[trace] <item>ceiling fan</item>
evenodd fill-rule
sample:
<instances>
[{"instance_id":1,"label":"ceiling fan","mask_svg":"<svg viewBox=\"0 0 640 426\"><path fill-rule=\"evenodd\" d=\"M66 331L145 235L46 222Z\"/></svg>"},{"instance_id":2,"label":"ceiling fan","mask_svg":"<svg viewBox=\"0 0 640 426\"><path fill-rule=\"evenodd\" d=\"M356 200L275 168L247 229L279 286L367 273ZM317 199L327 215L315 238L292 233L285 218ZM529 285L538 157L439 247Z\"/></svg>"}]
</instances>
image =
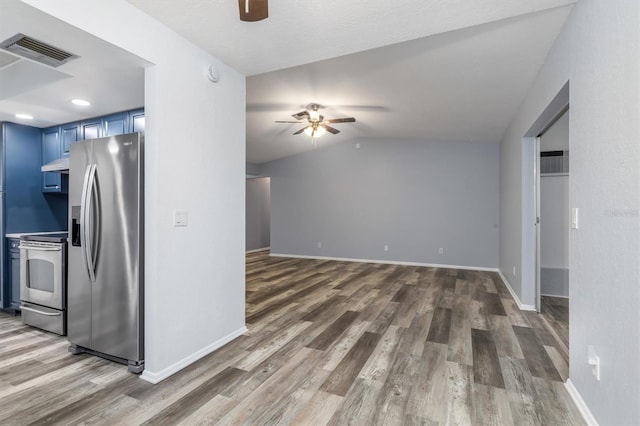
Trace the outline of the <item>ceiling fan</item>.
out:
<instances>
[{"instance_id":1,"label":"ceiling fan","mask_svg":"<svg viewBox=\"0 0 640 426\"><path fill-rule=\"evenodd\" d=\"M306 119L308 123L307 126L293 133L293 135L304 133L310 136L314 139L322 135L327 132L334 134L340 133L340 131L328 125L329 124L344 123L354 122L357 120L353 117L329 119L325 119L324 116L319 114L318 110L325 107L317 103L312 103L307 105L305 110L292 115L292 117L299 121L283 121L277 120L276 123L301 123L301 120Z\"/></svg>"},{"instance_id":2,"label":"ceiling fan","mask_svg":"<svg viewBox=\"0 0 640 426\"><path fill-rule=\"evenodd\" d=\"M268 0L238 0L239 8L240 20L248 22L253 22L262 20L268 18Z\"/></svg>"}]
</instances>

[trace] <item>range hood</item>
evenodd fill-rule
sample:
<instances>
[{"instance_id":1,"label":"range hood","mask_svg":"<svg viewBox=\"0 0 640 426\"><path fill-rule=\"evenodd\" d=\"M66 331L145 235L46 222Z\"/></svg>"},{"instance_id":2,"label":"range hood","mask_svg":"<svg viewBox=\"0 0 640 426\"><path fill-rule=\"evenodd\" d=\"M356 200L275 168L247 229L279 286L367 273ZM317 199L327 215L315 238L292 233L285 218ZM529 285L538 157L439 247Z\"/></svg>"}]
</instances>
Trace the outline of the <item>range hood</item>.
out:
<instances>
[{"instance_id":1,"label":"range hood","mask_svg":"<svg viewBox=\"0 0 640 426\"><path fill-rule=\"evenodd\" d=\"M42 172L56 172L65 174L69 174L69 158L67 157L54 160L42 166L41 169Z\"/></svg>"}]
</instances>

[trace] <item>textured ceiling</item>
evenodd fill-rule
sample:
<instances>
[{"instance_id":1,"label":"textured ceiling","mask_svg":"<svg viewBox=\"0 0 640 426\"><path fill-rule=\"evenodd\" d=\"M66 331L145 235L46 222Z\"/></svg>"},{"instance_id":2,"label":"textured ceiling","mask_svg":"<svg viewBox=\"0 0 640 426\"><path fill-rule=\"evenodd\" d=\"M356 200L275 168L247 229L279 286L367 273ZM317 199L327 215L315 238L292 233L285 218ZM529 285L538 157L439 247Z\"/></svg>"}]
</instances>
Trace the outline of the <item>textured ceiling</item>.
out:
<instances>
[{"instance_id":1,"label":"textured ceiling","mask_svg":"<svg viewBox=\"0 0 640 426\"><path fill-rule=\"evenodd\" d=\"M296 1L270 0L270 18L256 23L239 22L236 0L127 0L250 77L247 81L247 161L260 163L313 149L308 137L291 135L300 126L272 123L276 120L286 120L310 101L328 105L323 114L328 117L356 116L357 123L335 125L342 133L318 139L318 146L361 138L374 138L498 142L533 80L569 12L572 0L418 0ZM27 112L37 117L31 124L42 127L141 106L144 98L144 61L30 7L18 0L2 0L0 19L0 40L22 32L77 54L81 57L54 70L38 68L25 60L0 62L0 120L15 121L15 112ZM89 98L95 104L89 109L79 109L68 102L73 97ZM28 73L11 72L29 65ZM30 85L18 78L22 76L33 78Z\"/></svg>"},{"instance_id":2,"label":"textured ceiling","mask_svg":"<svg viewBox=\"0 0 640 426\"><path fill-rule=\"evenodd\" d=\"M361 138L407 139L455 141L499 142L504 132L545 58L569 12L574 0L356 0L291 1L271 0L268 20L252 23L241 22L238 17L238 2L233 0L127 0L205 50L247 75L247 161L261 163L314 149L305 134L292 136L303 124L274 124L274 120L287 120L311 101L327 105L322 112L327 118L355 116L357 123L335 125L342 133L318 138L318 146Z\"/></svg>"},{"instance_id":3,"label":"textured ceiling","mask_svg":"<svg viewBox=\"0 0 640 426\"><path fill-rule=\"evenodd\" d=\"M533 81L569 12L571 7L562 7L490 23L350 55L250 77L247 81L247 162L261 163L313 149L309 136L291 134L304 126L296 124L275 124L274 120L291 120L290 114L300 111L306 103L315 102L328 105L322 112L328 118L356 116L356 123L334 125L342 132L337 135L326 134L317 140L318 147L359 138L434 140L494 143L499 142Z\"/></svg>"},{"instance_id":4,"label":"textured ceiling","mask_svg":"<svg viewBox=\"0 0 640 426\"><path fill-rule=\"evenodd\" d=\"M269 5L269 19L253 23L241 22L238 17L238 1L232 0L126 0L246 75L252 75L312 62L476 25L572 3L576 0L333 0L270 0Z\"/></svg>"}]
</instances>

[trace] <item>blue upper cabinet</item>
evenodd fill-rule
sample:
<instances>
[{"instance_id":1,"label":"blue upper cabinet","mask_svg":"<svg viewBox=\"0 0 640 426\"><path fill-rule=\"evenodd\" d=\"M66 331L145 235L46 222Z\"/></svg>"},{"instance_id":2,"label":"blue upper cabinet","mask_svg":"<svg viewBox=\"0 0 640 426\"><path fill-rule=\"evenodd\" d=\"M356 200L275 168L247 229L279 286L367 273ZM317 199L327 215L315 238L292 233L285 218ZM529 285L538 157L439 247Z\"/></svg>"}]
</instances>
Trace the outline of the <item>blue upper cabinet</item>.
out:
<instances>
[{"instance_id":1,"label":"blue upper cabinet","mask_svg":"<svg viewBox=\"0 0 640 426\"><path fill-rule=\"evenodd\" d=\"M129 127L128 120L129 116L127 112L110 115L102 118L102 136L112 136L124 134L129 132Z\"/></svg>"},{"instance_id":2,"label":"blue upper cabinet","mask_svg":"<svg viewBox=\"0 0 640 426\"><path fill-rule=\"evenodd\" d=\"M145 133L145 121L144 108L139 110L131 111L129 113L129 132L139 132L143 134Z\"/></svg>"},{"instance_id":3,"label":"blue upper cabinet","mask_svg":"<svg viewBox=\"0 0 640 426\"><path fill-rule=\"evenodd\" d=\"M42 161L43 165L55 160L69 156L70 149L74 142L108 136L113 136L133 132L140 132L144 134L145 128L145 122L144 109L138 109L95 118L79 122L69 123L42 130ZM48 193L67 193L68 180L67 176L56 172L42 172L42 191Z\"/></svg>"},{"instance_id":4,"label":"blue upper cabinet","mask_svg":"<svg viewBox=\"0 0 640 426\"><path fill-rule=\"evenodd\" d=\"M42 164L46 164L54 160L61 158L62 154L61 150L60 127L58 126L42 130ZM42 192L62 192L62 177L60 173L50 172L42 173Z\"/></svg>"},{"instance_id":5,"label":"blue upper cabinet","mask_svg":"<svg viewBox=\"0 0 640 426\"><path fill-rule=\"evenodd\" d=\"M145 126L144 109L140 109L127 112L118 113L81 122L79 127L77 140L82 140L93 139L101 137L119 135L132 132L139 132L144 133Z\"/></svg>"},{"instance_id":6,"label":"blue upper cabinet","mask_svg":"<svg viewBox=\"0 0 640 426\"><path fill-rule=\"evenodd\" d=\"M65 157L69 155L70 146L75 142L79 140L81 135L80 123L71 123L60 126L60 134L62 149L62 156Z\"/></svg>"},{"instance_id":7,"label":"blue upper cabinet","mask_svg":"<svg viewBox=\"0 0 640 426\"><path fill-rule=\"evenodd\" d=\"M80 136L78 140L85 140L98 138L102 136L101 128L102 126L102 122L100 118L84 121L80 123Z\"/></svg>"}]
</instances>

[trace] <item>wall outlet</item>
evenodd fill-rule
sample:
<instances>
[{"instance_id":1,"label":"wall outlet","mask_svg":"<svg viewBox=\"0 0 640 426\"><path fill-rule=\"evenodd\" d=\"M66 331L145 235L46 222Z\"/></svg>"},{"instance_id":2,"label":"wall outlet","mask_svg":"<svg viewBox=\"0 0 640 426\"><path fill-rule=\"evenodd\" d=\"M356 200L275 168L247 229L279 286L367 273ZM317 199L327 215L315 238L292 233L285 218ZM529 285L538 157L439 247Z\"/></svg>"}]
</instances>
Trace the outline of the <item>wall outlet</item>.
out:
<instances>
[{"instance_id":1,"label":"wall outlet","mask_svg":"<svg viewBox=\"0 0 640 426\"><path fill-rule=\"evenodd\" d=\"M317 242L317 248L322 248L322 242Z\"/></svg>"},{"instance_id":2,"label":"wall outlet","mask_svg":"<svg viewBox=\"0 0 640 426\"><path fill-rule=\"evenodd\" d=\"M444 252L444 249L443 248L439 248L438 251L438 252L441 256Z\"/></svg>"},{"instance_id":3,"label":"wall outlet","mask_svg":"<svg viewBox=\"0 0 640 426\"><path fill-rule=\"evenodd\" d=\"M384 251L388 251L389 250L389 246L388 245L384 245Z\"/></svg>"},{"instance_id":4,"label":"wall outlet","mask_svg":"<svg viewBox=\"0 0 640 426\"><path fill-rule=\"evenodd\" d=\"M513 266L513 276L516 277L516 268L517 267Z\"/></svg>"}]
</instances>

